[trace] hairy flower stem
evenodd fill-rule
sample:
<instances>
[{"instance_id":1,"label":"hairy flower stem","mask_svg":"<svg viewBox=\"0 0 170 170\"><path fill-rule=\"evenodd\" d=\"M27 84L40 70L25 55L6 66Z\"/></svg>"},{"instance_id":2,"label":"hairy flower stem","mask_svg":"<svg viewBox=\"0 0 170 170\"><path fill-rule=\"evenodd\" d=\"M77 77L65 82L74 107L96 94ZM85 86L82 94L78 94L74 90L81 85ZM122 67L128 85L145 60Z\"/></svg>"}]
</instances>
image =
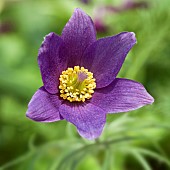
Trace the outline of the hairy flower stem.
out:
<instances>
[{"instance_id":1,"label":"hairy flower stem","mask_svg":"<svg viewBox=\"0 0 170 170\"><path fill-rule=\"evenodd\" d=\"M131 140L134 140L141 139L141 137L127 137L129 136L121 138L116 139L103 141L99 142L100 141L96 139L95 141L99 141L92 144L86 145L71 152L64 158L62 159L58 165L57 169L64 169L63 166L65 166L65 162L69 162L71 158L72 159L73 159L82 152L85 151L86 151L85 154L88 154L89 152L92 153L96 152L96 150L99 149L97 150L101 149L102 150L103 148L104 150L106 146L110 146L111 145L119 142L123 142ZM97 147L97 149L96 149L96 145Z\"/></svg>"}]
</instances>

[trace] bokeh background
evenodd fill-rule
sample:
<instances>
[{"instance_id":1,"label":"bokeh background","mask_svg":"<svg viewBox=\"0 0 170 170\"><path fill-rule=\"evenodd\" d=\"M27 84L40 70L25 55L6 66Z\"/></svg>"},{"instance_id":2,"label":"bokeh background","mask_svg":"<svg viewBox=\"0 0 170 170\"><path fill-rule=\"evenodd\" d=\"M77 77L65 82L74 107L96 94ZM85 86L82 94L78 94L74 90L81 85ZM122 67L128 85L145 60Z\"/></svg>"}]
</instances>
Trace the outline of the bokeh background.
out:
<instances>
[{"instance_id":1,"label":"bokeh background","mask_svg":"<svg viewBox=\"0 0 170 170\"><path fill-rule=\"evenodd\" d=\"M170 9L170 0L150 0L146 1L132 0L0 0L0 170L75 170L170 170ZM70 17L76 7L81 8L93 18L96 27L98 38L113 35L123 31L135 31L138 42L128 55L128 56L118 77L124 77L141 82L155 99L155 103L151 106L147 106L135 111L107 116L107 124L101 137L96 141L88 141L82 138L78 135L74 126L64 121L56 122L47 124L34 122L25 117L28 103L34 93L42 84L41 78L37 62L37 53L45 35L51 32L55 32L60 35L64 26Z\"/></svg>"}]
</instances>

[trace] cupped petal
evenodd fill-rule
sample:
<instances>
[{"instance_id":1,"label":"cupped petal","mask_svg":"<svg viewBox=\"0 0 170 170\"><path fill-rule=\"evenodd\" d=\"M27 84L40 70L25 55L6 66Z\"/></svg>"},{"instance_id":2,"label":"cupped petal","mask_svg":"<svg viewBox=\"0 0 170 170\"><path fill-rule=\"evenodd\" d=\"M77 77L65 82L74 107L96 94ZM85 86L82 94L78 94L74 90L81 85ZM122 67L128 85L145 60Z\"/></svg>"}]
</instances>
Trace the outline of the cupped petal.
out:
<instances>
[{"instance_id":1,"label":"cupped petal","mask_svg":"<svg viewBox=\"0 0 170 170\"><path fill-rule=\"evenodd\" d=\"M65 119L70 122L76 126L78 131L81 136L90 140L94 139L99 137L102 132L104 125L106 121L106 115L104 111L100 108L92 104L88 103L83 104L71 103L65 103L60 106L60 113L63 117Z\"/></svg>"},{"instance_id":2,"label":"cupped petal","mask_svg":"<svg viewBox=\"0 0 170 170\"><path fill-rule=\"evenodd\" d=\"M94 76L96 79L97 88L101 88L106 86L110 84L116 77L124 61L126 56L130 50L134 45L136 42L135 34L131 32L123 32L119 34L114 36L100 39L93 43L85 52L82 58L81 65L88 69L93 73L94 73Z\"/></svg>"},{"instance_id":3,"label":"cupped petal","mask_svg":"<svg viewBox=\"0 0 170 170\"><path fill-rule=\"evenodd\" d=\"M126 79L116 78L110 85L106 87L101 89L97 89L93 95L93 96L90 102L95 105L99 107L104 109L107 113L111 113L126 112L137 109L145 105L152 104L154 101L153 97L149 94L143 86L143 85L137 82L130 80Z\"/></svg>"},{"instance_id":4,"label":"cupped petal","mask_svg":"<svg viewBox=\"0 0 170 170\"><path fill-rule=\"evenodd\" d=\"M61 101L57 95L53 95L48 93L45 89L46 88L42 87L36 91L28 105L28 109L26 113L26 116L31 119L35 121L42 122L51 122L58 121L63 119L61 115L59 113L59 108L61 104Z\"/></svg>"},{"instance_id":5,"label":"cupped petal","mask_svg":"<svg viewBox=\"0 0 170 170\"><path fill-rule=\"evenodd\" d=\"M67 55L68 59L68 66L71 67L75 66L80 64L80 61L83 54L86 48L95 41L96 41L96 33L93 22L92 21L90 17L80 9L76 8L72 16L64 28L61 36L64 42L66 48L62 49L66 52L63 54Z\"/></svg>"},{"instance_id":6,"label":"cupped petal","mask_svg":"<svg viewBox=\"0 0 170 170\"><path fill-rule=\"evenodd\" d=\"M59 76L61 73L66 67L67 63L66 61L67 59L62 56L62 58L59 54L59 50L62 43L62 39L57 35L54 33L49 33L45 38L39 50L38 58L38 62L40 69L43 82L45 88L48 92L52 94L56 94L58 91L59 80Z\"/></svg>"}]
</instances>

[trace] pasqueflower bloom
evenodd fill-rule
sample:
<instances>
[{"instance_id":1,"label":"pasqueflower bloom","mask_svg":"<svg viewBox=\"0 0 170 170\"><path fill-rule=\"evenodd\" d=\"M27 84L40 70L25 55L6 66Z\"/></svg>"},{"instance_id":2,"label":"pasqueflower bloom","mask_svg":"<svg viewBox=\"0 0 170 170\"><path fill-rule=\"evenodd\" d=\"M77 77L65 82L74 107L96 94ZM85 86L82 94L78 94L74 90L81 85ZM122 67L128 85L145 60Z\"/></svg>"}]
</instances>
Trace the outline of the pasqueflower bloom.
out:
<instances>
[{"instance_id":1,"label":"pasqueflower bloom","mask_svg":"<svg viewBox=\"0 0 170 170\"><path fill-rule=\"evenodd\" d=\"M89 3L89 0L81 0L82 3L87 4Z\"/></svg>"},{"instance_id":2,"label":"pasqueflower bloom","mask_svg":"<svg viewBox=\"0 0 170 170\"><path fill-rule=\"evenodd\" d=\"M61 36L51 33L46 36L39 50L38 58L38 62L42 76L43 86L36 91L28 105L26 116L35 121L42 122L52 122L64 119L76 126L79 134L83 137L90 139L98 138L101 134L106 121L106 115L107 113L111 114L121 112L127 112L141 107L145 105L153 103L153 98L149 95L145 89L140 83L130 80L116 77L124 61L127 54L136 42L135 34L131 32L123 32L117 35L96 40L96 32L92 21L90 17L80 9L76 9L68 22L64 28Z\"/></svg>"}]
</instances>

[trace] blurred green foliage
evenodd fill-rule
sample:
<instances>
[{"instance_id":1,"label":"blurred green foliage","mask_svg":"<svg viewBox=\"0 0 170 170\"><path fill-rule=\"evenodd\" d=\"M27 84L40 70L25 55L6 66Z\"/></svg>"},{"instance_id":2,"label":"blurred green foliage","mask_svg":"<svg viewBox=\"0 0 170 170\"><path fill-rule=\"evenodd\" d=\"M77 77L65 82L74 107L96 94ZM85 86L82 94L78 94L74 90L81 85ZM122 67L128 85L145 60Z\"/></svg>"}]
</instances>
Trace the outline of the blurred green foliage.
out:
<instances>
[{"instance_id":1,"label":"blurred green foliage","mask_svg":"<svg viewBox=\"0 0 170 170\"><path fill-rule=\"evenodd\" d=\"M74 8L79 7L85 11L94 19L100 16L100 7L109 6L118 7L125 1L111 0L91 0L89 4L84 4L77 0L1 0L0 3L0 165L0 169L19 170L64 170L71 169L86 170L90 169L97 170L166 170L170 169L170 132L170 112L170 47L170 36L169 32L170 28L170 12L169 8L170 4L170 0L154 0L146 1L148 8L139 8L126 10L119 12L105 12L103 24L108 28L106 32L98 33L98 37L107 36L115 34L124 31L132 31L136 33L138 43L129 54L118 77L124 77L136 80L141 82L155 98L155 102L152 106L148 106L132 112L107 116L107 124L101 137L96 141L88 141L79 137L74 126L64 121L46 124L33 122L25 117L28 102L36 90L42 85L41 78L37 63L37 53L44 36L50 32L55 32L61 35L61 31L73 12Z\"/></svg>"}]
</instances>

